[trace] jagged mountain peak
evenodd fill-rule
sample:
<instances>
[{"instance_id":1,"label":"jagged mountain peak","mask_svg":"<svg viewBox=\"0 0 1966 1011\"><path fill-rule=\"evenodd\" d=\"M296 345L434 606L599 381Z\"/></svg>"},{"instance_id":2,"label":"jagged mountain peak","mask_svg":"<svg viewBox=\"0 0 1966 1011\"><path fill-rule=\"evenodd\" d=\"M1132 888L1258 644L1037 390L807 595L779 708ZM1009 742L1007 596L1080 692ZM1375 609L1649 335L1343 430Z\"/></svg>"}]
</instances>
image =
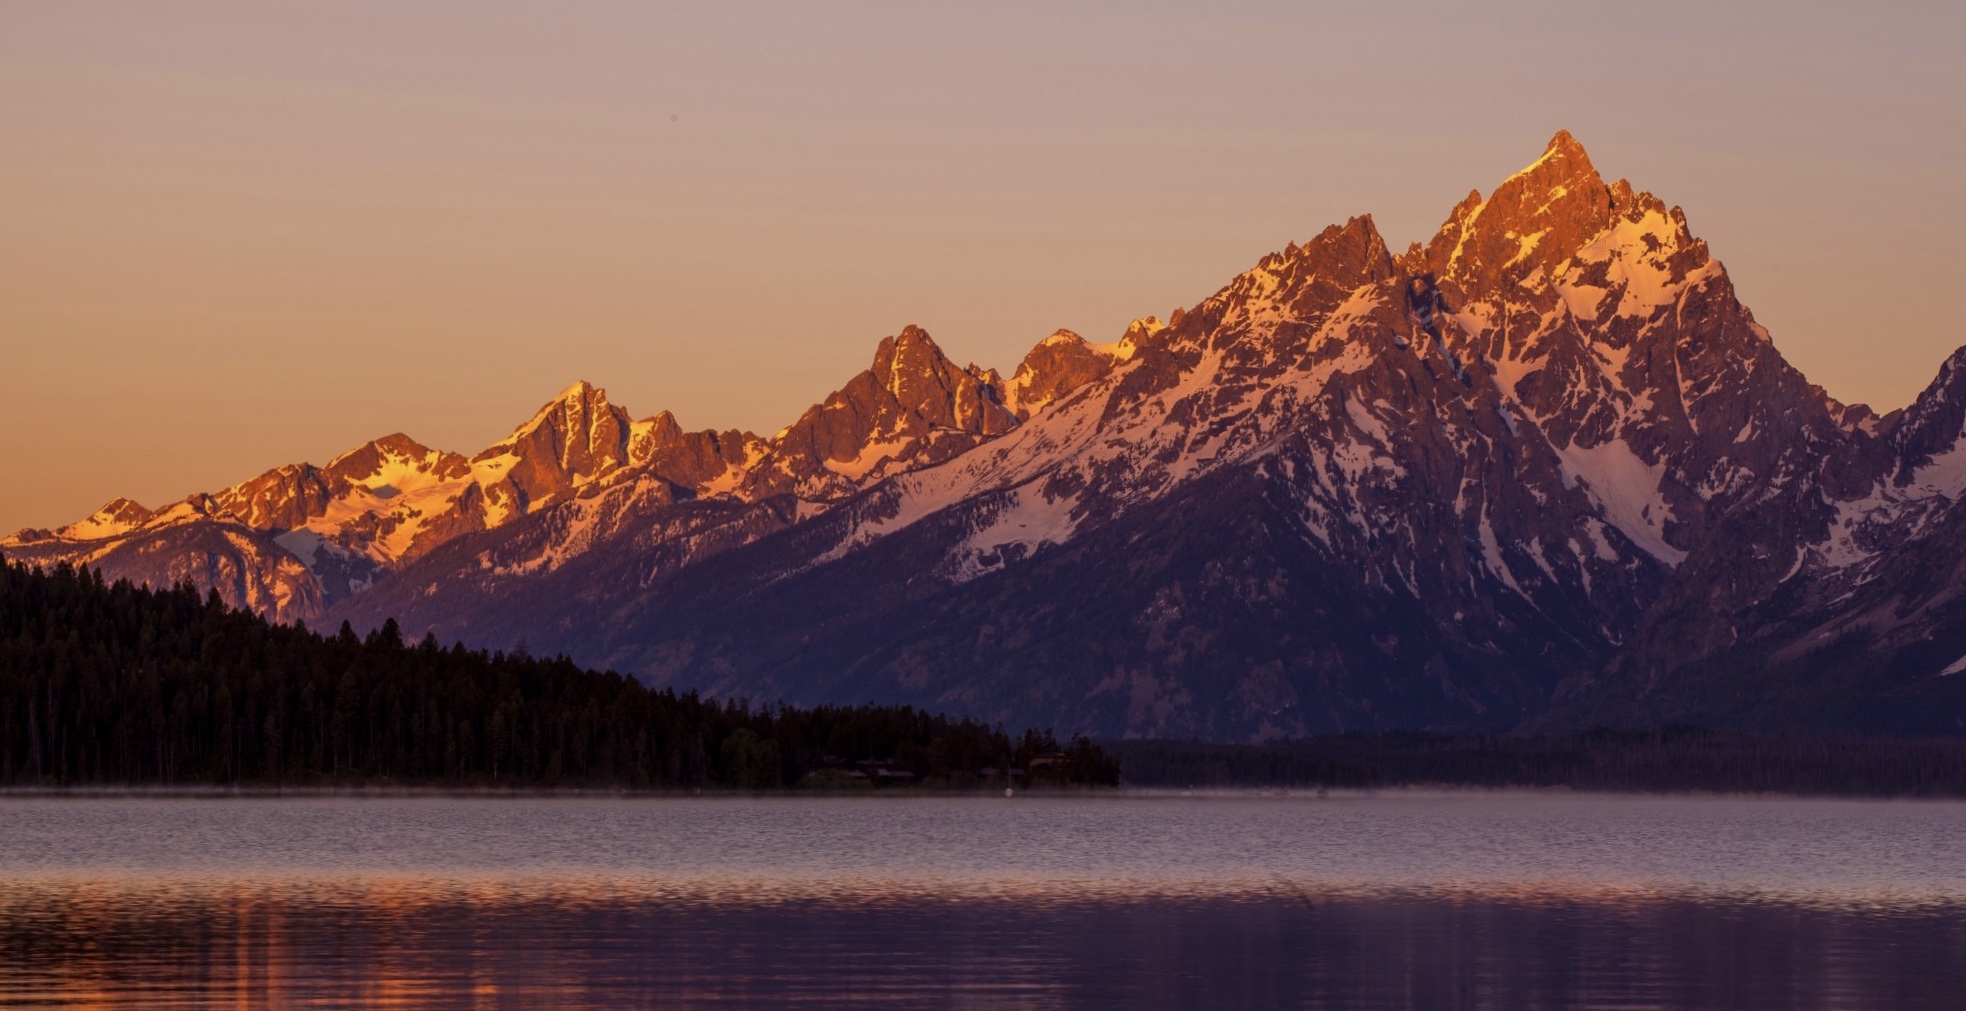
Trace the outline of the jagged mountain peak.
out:
<instances>
[{"instance_id":1,"label":"jagged mountain peak","mask_svg":"<svg viewBox=\"0 0 1966 1011\"><path fill-rule=\"evenodd\" d=\"M1344 224L1331 224L1301 244L1291 241L1281 250L1266 254L1222 289L1217 296L1237 292L1273 290L1273 280L1290 277L1324 277L1341 283L1349 279L1363 284L1381 275L1391 259L1384 241L1370 213L1350 217ZM1174 314L1185 320L1190 313L1177 309ZM1181 321L1170 319L1167 325L1176 325Z\"/></svg>"},{"instance_id":2,"label":"jagged mountain peak","mask_svg":"<svg viewBox=\"0 0 1966 1011\"><path fill-rule=\"evenodd\" d=\"M626 412L610 404L605 390L583 379L575 381L539 407L527 420L516 426L508 437L481 451L472 458L474 462L485 460L508 452L542 430L548 430L560 439L572 433L586 434L596 426L615 420L625 427L628 423Z\"/></svg>"},{"instance_id":3,"label":"jagged mountain peak","mask_svg":"<svg viewBox=\"0 0 1966 1011\"><path fill-rule=\"evenodd\" d=\"M565 388L506 439L478 453L471 462L482 467L510 457L505 473L521 487L528 503L560 495L627 462L629 433L632 423L626 411L610 403L604 390L582 379Z\"/></svg>"},{"instance_id":4,"label":"jagged mountain peak","mask_svg":"<svg viewBox=\"0 0 1966 1011\"><path fill-rule=\"evenodd\" d=\"M1316 273L1338 283L1349 281L1360 285L1384 276L1391 261L1384 239L1370 214L1362 214L1348 219L1344 225L1331 224L1300 246L1266 258L1264 266L1271 263L1296 265L1300 271Z\"/></svg>"},{"instance_id":5,"label":"jagged mountain peak","mask_svg":"<svg viewBox=\"0 0 1966 1011\"><path fill-rule=\"evenodd\" d=\"M1014 427L1018 419L1004 404L987 371L955 365L924 329L912 324L880 341L870 366L769 440L773 462L748 476L746 497L756 498L786 489L813 500L835 499L894 469L942 459L973 446L977 438L997 435Z\"/></svg>"},{"instance_id":6,"label":"jagged mountain peak","mask_svg":"<svg viewBox=\"0 0 1966 1011\"><path fill-rule=\"evenodd\" d=\"M925 330L910 323L895 337L884 339L878 347L870 371L899 408L931 426L987 435L999 434L1014 425L1016 419L1001 406L999 393L986 382L986 372L974 366L961 367L948 357Z\"/></svg>"},{"instance_id":7,"label":"jagged mountain peak","mask_svg":"<svg viewBox=\"0 0 1966 1011\"><path fill-rule=\"evenodd\" d=\"M1247 335L1269 337L1280 323L1307 318L1331 308L1361 286L1382 282L1393 276L1394 260L1370 215L1358 215L1341 225L1332 224L1301 245L1290 244L1282 251L1270 253L1190 311L1176 310L1154 342L1189 342L1206 338L1218 345L1243 339Z\"/></svg>"},{"instance_id":8,"label":"jagged mountain peak","mask_svg":"<svg viewBox=\"0 0 1966 1011\"><path fill-rule=\"evenodd\" d=\"M1783 472L1782 458L1794 441L1824 439L1838 424L1835 410L1775 353L1766 333L1738 301L1724 270L1688 228L1684 214L1623 180L1606 186L1582 146L1566 133L1557 135L1537 161L1503 181L1484 202L1476 192L1456 206L1424 251L1401 258L1402 271L1436 275L1447 319L1440 336L1456 356L1487 364L1512 410L1535 422L1562 457L1567 475L1587 484L1604 515L1657 559L1676 566L1705 537L1709 517Z\"/></svg>"},{"instance_id":9,"label":"jagged mountain peak","mask_svg":"<svg viewBox=\"0 0 1966 1011\"><path fill-rule=\"evenodd\" d=\"M395 432L366 442L331 459L324 469L333 469L352 459L371 454L404 457L417 457L431 452L431 448L402 432Z\"/></svg>"},{"instance_id":10,"label":"jagged mountain peak","mask_svg":"<svg viewBox=\"0 0 1966 1011\"><path fill-rule=\"evenodd\" d=\"M322 470L309 463L283 465L217 492L191 497L207 515L228 517L255 529L297 526L325 509L333 494L329 479Z\"/></svg>"},{"instance_id":11,"label":"jagged mountain peak","mask_svg":"<svg viewBox=\"0 0 1966 1011\"><path fill-rule=\"evenodd\" d=\"M609 412L612 408L605 390L583 379L571 383L539 408L533 416L514 430L512 438L516 438L547 424L554 418L588 418Z\"/></svg>"},{"instance_id":12,"label":"jagged mountain peak","mask_svg":"<svg viewBox=\"0 0 1966 1011\"><path fill-rule=\"evenodd\" d=\"M1504 371L1520 375L1525 367L1546 363L1560 368L1538 380L1548 394L1560 374L1569 385L1602 381L1633 394L1664 379L1660 375L1626 376L1633 364L1653 365L1632 352L1633 341L1679 329L1659 326L1660 313L1686 311L1685 297L1704 290L1699 306L1728 316L1731 324L1719 330L1740 347L1735 355L1713 353L1675 362L1720 367L1731 357L1760 358L1750 345L1768 344L1768 335L1735 300L1723 268L1691 232L1682 212L1621 179L1607 187L1575 139L1562 133L1536 162L1503 182L1485 202L1476 190L1455 207L1431 241L1402 255L1397 266L1407 277L1436 276L1445 309L1455 320L1444 336L1466 333L1481 357L1518 363ZM1682 374L1690 386L1711 385Z\"/></svg>"},{"instance_id":13,"label":"jagged mountain peak","mask_svg":"<svg viewBox=\"0 0 1966 1011\"><path fill-rule=\"evenodd\" d=\"M1150 315L1132 320L1119 343L1123 346L1128 345L1136 346L1142 341L1152 337L1165 330L1171 325L1170 321L1154 315Z\"/></svg>"},{"instance_id":14,"label":"jagged mountain peak","mask_svg":"<svg viewBox=\"0 0 1966 1011\"><path fill-rule=\"evenodd\" d=\"M1026 421L1062 397L1106 375L1117 365L1132 357L1140 341L1163 329L1158 319L1135 320L1118 342L1094 345L1072 330L1059 329L1036 344L1020 362L1011 379L1003 384L1003 403L1022 421Z\"/></svg>"},{"instance_id":15,"label":"jagged mountain peak","mask_svg":"<svg viewBox=\"0 0 1966 1011\"><path fill-rule=\"evenodd\" d=\"M336 457L321 469L331 482L341 482L368 487L390 486L400 489L407 474L419 474L438 479L465 477L469 472L469 464L462 455L434 449L402 433L398 432L372 440Z\"/></svg>"},{"instance_id":16,"label":"jagged mountain peak","mask_svg":"<svg viewBox=\"0 0 1966 1011\"><path fill-rule=\"evenodd\" d=\"M1542 161L1556 156L1589 166L1589 158L1583 146L1567 129L1558 128L1546 146Z\"/></svg>"},{"instance_id":17,"label":"jagged mountain peak","mask_svg":"<svg viewBox=\"0 0 1966 1011\"><path fill-rule=\"evenodd\" d=\"M927 331L910 323L896 335L885 338L879 344L869 371L879 379L884 389L899 400L913 401L930 394L930 388L942 393L950 384L951 374L963 371L948 357Z\"/></svg>"},{"instance_id":18,"label":"jagged mountain peak","mask_svg":"<svg viewBox=\"0 0 1966 1011\"><path fill-rule=\"evenodd\" d=\"M1560 129L1554 134L1542 153L1535 161L1512 175L1497 188L1490 202L1509 195L1512 188L1519 187L1520 195L1546 198L1560 198L1568 194L1557 192L1583 190L1595 192L1604 189L1604 184L1584 146L1567 131Z\"/></svg>"},{"instance_id":19,"label":"jagged mountain peak","mask_svg":"<svg viewBox=\"0 0 1966 1011\"><path fill-rule=\"evenodd\" d=\"M153 511L130 499L121 496L111 499L87 518L54 531L54 536L69 540L97 540L119 536L142 525L156 515Z\"/></svg>"},{"instance_id":20,"label":"jagged mountain peak","mask_svg":"<svg viewBox=\"0 0 1966 1011\"><path fill-rule=\"evenodd\" d=\"M577 379L560 391L555 400L562 403L579 404L597 398L604 402L606 398L605 391L584 379Z\"/></svg>"},{"instance_id":21,"label":"jagged mountain peak","mask_svg":"<svg viewBox=\"0 0 1966 1011\"><path fill-rule=\"evenodd\" d=\"M1892 433L1900 454L1893 480L1900 485L1909 484L1920 469L1930 465L1934 459L1955 449L1966 434L1966 347L1962 347L1948 357L1933 380L1903 413Z\"/></svg>"},{"instance_id":22,"label":"jagged mountain peak","mask_svg":"<svg viewBox=\"0 0 1966 1011\"><path fill-rule=\"evenodd\" d=\"M1566 131L1559 131L1539 158L1498 185L1487 199L1480 200L1478 190L1458 205L1427 248L1428 270L1473 295L1520 283L1526 278L1543 274L1572 256L1611 224L1614 208L1611 188L1605 184L1583 147Z\"/></svg>"},{"instance_id":23,"label":"jagged mountain peak","mask_svg":"<svg viewBox=\"0 0 1966 1011\"><path fill-rule=\"evenodd\" d=\"M685 433L679 421L671 411L663 410L652 416L632 424L630 438L630 461L635 464L647 463L658 451L675 445L683 439Z\"/></svg>"}]
</instances>

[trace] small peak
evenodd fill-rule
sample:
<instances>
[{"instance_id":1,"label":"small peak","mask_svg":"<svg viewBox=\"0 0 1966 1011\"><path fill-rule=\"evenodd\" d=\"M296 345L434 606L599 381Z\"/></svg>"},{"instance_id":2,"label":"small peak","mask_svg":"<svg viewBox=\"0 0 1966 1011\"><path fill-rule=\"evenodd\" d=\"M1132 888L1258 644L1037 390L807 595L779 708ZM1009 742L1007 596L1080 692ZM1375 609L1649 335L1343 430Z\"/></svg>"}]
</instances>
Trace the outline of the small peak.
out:
<instances>
[{"instance_id":1,"label":"small peak","mask_svg":"<svg viewBox=\"0 0 1966 1011\"><path fill-rule=\"evenodd\" d=\"M88 540L112 537L142 525L156 515L153 511L125 497L118 497L109 501L84 520L65 527L58 531L61 536L73 539Z\"/></svg>"},{"instance_id":2,"label":"small peak","mask_svg":"<svg viewBox=\"0 0 1966 1011\"><path fill-rule=\"evenodd\" d=\"M350 477L373 472L383 456L417 458L429 455L433 450L401 432L395 432L368 441L331 459L322 469L332 474Z\"/></svg>"},{"instance_id":3,"label":"small peak","mask_svg":"<svg viewBox=\"0 0 1966 1011\"><path fill-rule=\"evenodd\" d=\"M1408 248L1393 260L1396 271L1409 276L1429 272L1426 247L1417 241L1409 244Z\"/></svg>"},{"instance_id":4,"label":"small peak","mask_svg":"<svg viewBox=\"0 0 1966 1011\"><path fill-rule=\"evenodd\" d=\"M149 515L151 511L137 502L126 497L118 496L106 503L97 511L97 515L113 516L130 515L136 514Z\"/></svg>"},{"instance_id":5,"label":"small peak","mask_svg":"<svg viewBox=\"0 0 1966 1011\"><path fill-rule=\"evenodd\" d=\"M905 366L933 366L939 363L948 361L947 356L926 330L914 324L908 324L896 335L883 339L878 348L875 359L875 368L878 372L884 367L890 369Z\"/></svg>"},{"instance_id":6,"label":"small peak","mask_svg":"<svg viewBox=\"0 0 1966 1011\"><path fill-rule=\"evenodd\" d=\"M1498 185L1484 203L1475 192L1455 208L1427 248L1429 270L1457 283L1465 293L1501 283L1513 283L1562 263L1611 223L1615 200L1581 145L1566 131L1558 131L1539 158Z\"/></svg>"},{"instance_id":7,"label":"small peak","mask_svg":"<svg viewBox=\"0 0 1966 1011\"><path fill-rule=\"evenodd\" d=\"M950 381L951 374L962 372L947 356L925 329L913 324L905 326L898 334L881 339L867 371L875 383L900 400L912 402L917 394L906 392L924 383L934 386Z\"/></svg>"},{"instance_id":8,"label":"small peak","mask_svg":"<svg viewBox=\"0 0 1966 1011\"><path fill-rule=\"evenodd\" d=\"M1906 410L1893 436L1900 446L1900 464L1897 477L1898 484L1909 483L1918 469L1929 464L1933 458L1957 447L1966 435L1962 430L1966 425L1966 345L1951 354L1942 364L1936 376Z\"/></svg>"},{"instance_id":9,"label":"small peak","mask_svg":"<svg viewBox=\"0 0 1966 1011\"><path fill-rule=\"evenodd\" d=\"M1113 344L1087 345L1090 349L1120 362L1130 360L1144 344L1168 329L1169 324L1158 317L1150 315L1131 321L1119 340Z\"/></svg>"},{"instance_id":10,"label":"small peak","mask_svg":"<svg viewBox=\"0 0 1966 1011\"><path fill-rule=\"evenodd\" d=\"M1010 382L1005 385L1003 403L1020 421L1028 419L1071 392L1106 375L1119 363L1132 357L1134 350L1131 340L1143 325L1137 320L1118 343L1093 344L1069 329L1060 329L1036 344L1020 362Z\"/></svg>"},{"instance_id":11,"label":"small peak","mask_svg":"<svg viewBox=\"0 0 1966 1011\"><path fill-rule=\"evenodd\" d=\"M663 410L654 416L646 423L659 442L667 443L679 440L684 433L679 421L671 411Z\"/></svg>"},{"instance_id":12,"label":"small peak","mask_svg":"<svg viewBox=\"0 0 1966 1011\"><path fill-rule=\"evenodd\" d=\"M605 399L605 391L599 389L583 379L574 382L560 392L556 399L562 402L584 402L598 395L601 399Z\"/></svg>"},{"instance_id":13,"label":"small peak","mask_svg":"<svg viewBox=\"0 0 1966 1011\"><path fill-rule=\"evenodd\" d=\"M1966 392L1966 345L1957 349L1942 362L1938 374L1918 399L1935 398L1942 401L1956 399L1958 394Z\"/></svg>"},{"instance_id":14,"label":"small peak","mask_svg":"<svg viewBox=\"0 0 1966 1011\"><path fill-rule=\"evenodd\" d=\"M561 391L554 400L546 403L527 425L532 426L544 417L557 411L570 414L595 415L612 410L605 389L596 386L585 380L578 380Z\"/></svg>"},{"instance_id":15,"label":"small peak","mask_svg":"<svg viewBox=\"0 0 1966 1011\"><path fill-rule=\"evenodd\" d=\"M1384 275L1390 271L1391 258L1371 216L1365 214L1349 218L1344 225L1331 225L1298 247L1288 259L1307 268L1306 273L1315 273L1333 280L1350 277L1360 279Z\"/></svg>"},{"instance_id":16,"label":"small peak","mask_svg":"<svg viewBox=\"0 0 1966 1011\"><path fill-rule=\"evenodd\" d=\"M1327 235L1335 235L1354 245L1361 244L1368 248L1384 249L1384 241L1376 227L1376 222L1369 213L1349 218L1341 230L1334 226L1319 237L1322 241ZM1312 250L1313 243L1306 243L1302 252L1309 254Z\"/></svg>"},{"instance_id":17,"label":"small peak","mask_svg":"<svg viewBox=\"0 0 1966 1011\"><path fill-rule=\"evenodd\" d=\"M375 440L371 443L378 449L400 456L417 457L426 455L432 450L402 432L395 432Z\"/></svg>"},{"instance_id":18,"label":"small peak","mask_svg":"<svg viewBox=\"0 0 1966 1011\"><path fill-rule=\"evenodd\" d=\"M1567 155L1586 155L1584 148L1567 129L1560 129L1553 135L1546 148L1546 153L1561 152Z\"/></svg>"},{"instance_id":19,"label":"small peak","mask_svg":"<svg viewBox=\"0 0 1966 1011\"><path fill-rule=\"evenodd\" d=\"M872 368L877 374L890 373L906 364L911 367L947 360L946 356L927 331L915 324L908 324L897 334L883 339L877 347Z\"/></svg>"},{"instance_id":20,"label":"small peak","mask_svg":"<svg viewBox=\"0 0 1966 1011\"><path fill-rule=\"evenodd\" d=\"M507 438L479 453L473 460L488 459L506 451L518 440L538 430L552 417L578 414L592 420L618 410L608 402L605 390L597 387L585 380L577 380L539 408L528 420L517 426Z\"/></svg>"},{"instance_id":21,"label":"small peak","mask_svg":"<svg viewBox=\"0 0 1966 1011\"><path fill-rule=\"evenodd\" d=\"M670 410L664 410L651 417L632 424L631 449L639 459L644 459L655 450L677 444L682 440L685 434L678 420Z\"/></svg>"},{"instance_id":22,"label":"small peak","mask_svg":"<svg viewBox=\"0 0 1966 1011\"><path fill-rule=\"evenodd\" d=\"M1544 188L1568 186L1587 179L1598 188L1604 188L1586 150L1567 130L1559 130L1536 160L1513 175L1498 188L1495 197L1503 196L1501 191L1525 177L1532 177Z\"/></svg>"}]
</instances>

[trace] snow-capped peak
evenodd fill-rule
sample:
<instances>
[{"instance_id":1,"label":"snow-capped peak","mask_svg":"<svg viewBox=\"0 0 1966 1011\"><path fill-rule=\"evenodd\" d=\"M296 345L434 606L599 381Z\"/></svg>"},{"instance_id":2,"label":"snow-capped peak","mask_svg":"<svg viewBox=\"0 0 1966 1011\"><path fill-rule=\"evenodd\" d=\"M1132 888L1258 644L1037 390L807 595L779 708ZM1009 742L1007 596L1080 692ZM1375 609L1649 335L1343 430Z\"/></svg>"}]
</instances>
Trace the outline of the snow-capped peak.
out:
<instances>
[{"instance_id":1,"label":"snow-capped peak","mask_svg":"<svg viewBox=\"0 0 1966 1011\"><path fill-rule=\"evenodd\" d=\"M119 536L135 529L151 519L154 512L128 498L118 497L111 500L88 517L55 531L56 536L67 540L84 541L101 540Z\"/></svg>"}]
</instances>

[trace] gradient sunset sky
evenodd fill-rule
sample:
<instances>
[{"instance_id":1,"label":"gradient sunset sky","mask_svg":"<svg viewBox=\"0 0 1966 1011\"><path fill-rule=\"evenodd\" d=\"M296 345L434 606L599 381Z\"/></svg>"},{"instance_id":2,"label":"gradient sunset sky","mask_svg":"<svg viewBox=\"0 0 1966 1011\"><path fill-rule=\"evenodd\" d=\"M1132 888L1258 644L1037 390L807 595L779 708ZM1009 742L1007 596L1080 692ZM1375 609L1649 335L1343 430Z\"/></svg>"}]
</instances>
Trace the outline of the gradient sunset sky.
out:
<instances>
[{"instance_id":1,"label":"gradient sunset sky","mask_svg":"<svg viewBox=\"0 0 1966 1011\"><path fill-rule=\"evenodd\" d=\"M72 522L117 494L155 506L400 430L434 446L470 452L496 440L574 378L593 380L639 417L672 408L686 426L775 431L867 363L879 338L918 322L955 358L1009 370L1031 345L1059 326L1112 341L1132 318L1195 303L1270 251L1368 211L1396 249L1432 235L1454 203L1534 160L1556 128L1571 129L1603 172L1680 204L1788 358L1837 397L1888 409L1906 404L1960 344L1966 216L1966 17L1952 4L1270 3L96 3L0 4L0 531Z\"/></svg>"}]
</instances>

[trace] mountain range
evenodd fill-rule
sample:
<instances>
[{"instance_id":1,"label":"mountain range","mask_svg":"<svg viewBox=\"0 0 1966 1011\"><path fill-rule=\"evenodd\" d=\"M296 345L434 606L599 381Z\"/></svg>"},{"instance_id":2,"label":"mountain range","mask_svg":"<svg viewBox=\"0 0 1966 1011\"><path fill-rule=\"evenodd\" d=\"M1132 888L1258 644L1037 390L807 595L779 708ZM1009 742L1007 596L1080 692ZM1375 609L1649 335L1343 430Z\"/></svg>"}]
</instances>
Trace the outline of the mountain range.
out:
<instances>
[{"instance_id":1,"label":"mountain range","mask_svg":"<svg viewBox=\"0 0 1966 1011\"><path fill-rule=\"evenodd\" d=\"M1771 732L1966 736L1966 348L1951 357L1912 406L1883 415L1835 400L1786 362L1679 208L1597 172L1582 146L1562 131L1527 169L1458 203L1432 239L1395 253L1364 216L1268 255L1197 305L1136 322L1108 345L1061 330L1038 343L1011 374L955 363L917 326L880 341L869 366L775 435L687 430L667 411L638 421L585 381L571 385L502 441L468 457L390 434L319 465L295 464L154 511L123 498L62 529L21 531L0 543L14 561L99 565L108 577L162 584L189 580L279 620L374 627L393 616L409 634L570 657L665 685L764 702L904 702L1010 723L1124 736L1256 741L1321 732L1399 728L1480 731L1691 724Z\"/></svg>"}]
</instances>

